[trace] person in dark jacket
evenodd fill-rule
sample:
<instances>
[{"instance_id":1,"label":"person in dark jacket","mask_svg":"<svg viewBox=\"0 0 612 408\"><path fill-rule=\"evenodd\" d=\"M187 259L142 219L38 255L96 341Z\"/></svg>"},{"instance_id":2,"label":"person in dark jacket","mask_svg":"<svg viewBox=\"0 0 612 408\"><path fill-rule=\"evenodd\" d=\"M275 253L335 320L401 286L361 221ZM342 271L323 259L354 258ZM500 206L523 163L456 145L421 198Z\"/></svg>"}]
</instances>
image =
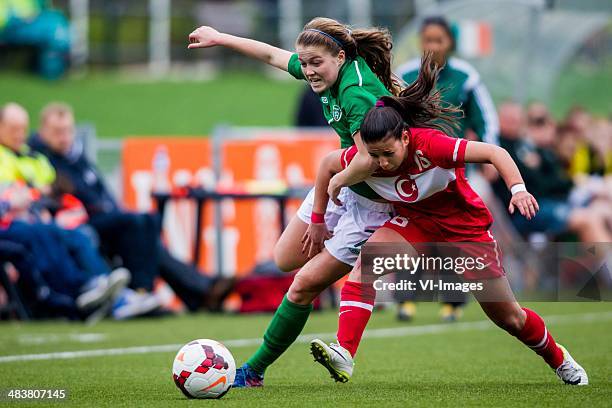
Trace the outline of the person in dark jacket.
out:
<instances>
[{"instance_id":1,"label":"person in dark jacket","mask_svg":"<svg viewBox=\"0 0 612 408\"><path fill-rule=\"evenodd\" d=\"M327 120L326 120L321 107L320 96L313 91L310 86L306 86L300 96L295 117L295 125L299 127L324 127L328 126Z\"/></svg>"},{"instance_id":2,"label":"person in dark jacket","mask_svg":"<svg viewBox=\"0 0 612 408\"><path fill-rule=\"evenodd\" d=\"M30 146L47 157L56 170L59 185L69 193L75 196L83 203L89 218L88 222L99 235L102 251L110 256L119 256L134 276L131 287L152 291L155 277L159 275L168 283L190 310L195 310L202 307L214 310L219 309L221 302L232 286L234 280L222 278L211 278L173 257L162 244L159 235L161 222L157 214L129 212L121 208L105 184L102 176L97 168L89 161L79 140L75 140L74 117L71 107L58 103L51 103L42 110L39 132L30 138Z\"/></svg>"}]
</instances>

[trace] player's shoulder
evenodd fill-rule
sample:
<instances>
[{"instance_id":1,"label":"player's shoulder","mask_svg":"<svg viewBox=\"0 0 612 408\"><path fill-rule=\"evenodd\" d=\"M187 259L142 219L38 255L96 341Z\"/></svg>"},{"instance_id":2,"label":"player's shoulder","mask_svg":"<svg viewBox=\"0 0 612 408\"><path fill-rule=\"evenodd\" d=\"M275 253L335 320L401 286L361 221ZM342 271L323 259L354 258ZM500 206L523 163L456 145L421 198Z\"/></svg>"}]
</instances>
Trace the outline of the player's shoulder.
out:
<instances>
[{"instance_id":1,"label":"player's shoulder","mask_svg":"<svg viewBox=\"0 0 612 408\"><path fill-rule=\"evenodd\" d=\"M426 155L439 153L440 149L445 150L446 146L453 145L456 140L456 138L450 136L438 129L430 128L410 128L411 138L410 140L413 146L414 151L419 150Z\"/></svg>"},{"instance_id":2,"label":"player's shoulder","mask_svg":"<svg viewBox=\"0 0 612 408\"><path fill-rule=\"evenodd\" d=\"M359 56L357 58L347 61L347 65L342 71L338 89L339 94L342 95L348 91L352 93L366 93L369 85L375 81L379 81L375 74L371 70L364 59Z\"/></svg>"},{"instance_id":3,"label":"player's shoulder","mask_svg":"<svg viewBox=\"0 0 612 408\"><path fill-rule=\"evenodd\" d=\"M467 61L456 57L452 57L447 60L447 64L452 70L461 74L465 76L464 89L471 89L475 87L480 81L480 75L473 65L472 65Z\"/></svg>"},{"instance_id":4,"label":"player's shoulder","mask_svg":"<svg viewBox=\"0 0 612 408\"><path fill-rule=\"evenodd\" d=\"M342 69L339 87L339 91L342 92L347 88L355 86L361 88L369 80L371 80L370 76L373 75L366 62L362 57L358 56L357 58L347 61L346 66Z\"/></svg>"},{"instance_id":5,"label":"player's shoulder","mask_svg":"<svg viewBox=\"0 0 612 408\"><path fill-rule=\"evenodd\" d=\"M343 108L358 107L362 108L366 110L374 106L377 97L364 87L354 84L347 84L339 89L339 97L340 103Z\"/></svg>"},{"instance_id":6,"label":"player's shoulder","mask_svg":"<svg viewBox=\"0 0 612 408\"><path fill-rule=\"evenodd\" d=\"M425 143L434 138L448 138L449 136L445 134L445 133L438 129L432 128L410 128L411 140L416 143Z\"/></svg>"}]
</instances>

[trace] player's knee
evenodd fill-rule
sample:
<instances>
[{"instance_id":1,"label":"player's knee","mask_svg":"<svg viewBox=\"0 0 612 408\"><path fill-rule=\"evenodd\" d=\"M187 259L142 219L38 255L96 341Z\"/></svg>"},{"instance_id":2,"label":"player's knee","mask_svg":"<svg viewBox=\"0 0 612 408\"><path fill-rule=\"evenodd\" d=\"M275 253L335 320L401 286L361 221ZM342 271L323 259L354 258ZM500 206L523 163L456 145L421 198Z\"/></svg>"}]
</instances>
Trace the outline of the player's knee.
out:
<instances>
[{"instance_id":1,"label":"player's knee","mask_svg":"<svg viewBox=\"0 0 612 408\"><path fill-rule=\"evenodd\" d=\"M287 296L288 300L295 304L306 305L311 304L312 302L321 291L320 285L317 285L312 279L302 276L298 273L295 277L288 291Z\"/></svg>"},{"instance_id":2,"label":"player's knee","mask_svg":"<svg viewBox=\"0 0 612 408\"><path fill-rule=\"evenodd\" d=\"M295 287L292 285L287 293L287 298L290 302L301 305L306 305L310 304L314 300L314 296L312 296L312 293L299 286Z\"/></svg>"}]
</instances>

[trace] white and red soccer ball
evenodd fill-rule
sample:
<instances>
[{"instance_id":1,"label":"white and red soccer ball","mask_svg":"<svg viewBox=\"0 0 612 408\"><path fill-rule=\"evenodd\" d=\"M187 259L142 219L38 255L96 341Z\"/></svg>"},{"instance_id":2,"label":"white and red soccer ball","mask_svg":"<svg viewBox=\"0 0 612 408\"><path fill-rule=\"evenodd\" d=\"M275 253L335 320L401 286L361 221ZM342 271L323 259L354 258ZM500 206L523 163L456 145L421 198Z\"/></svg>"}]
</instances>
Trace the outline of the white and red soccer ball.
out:
<instances>
[{"instance_id":1,"label":"white and red soccer ball","mask_svg":"<svg viewBox=\"0 0 612 408\"><path fill-rule=\"evenodd\" d=\"M178 388L189 398L220 398L228 392L234 382L236 371L235 361L229 350L222 344L216 341L207 339L199 339L190 342L180 349L173 362L173 379Z\"/></svg>"}]
</instances>

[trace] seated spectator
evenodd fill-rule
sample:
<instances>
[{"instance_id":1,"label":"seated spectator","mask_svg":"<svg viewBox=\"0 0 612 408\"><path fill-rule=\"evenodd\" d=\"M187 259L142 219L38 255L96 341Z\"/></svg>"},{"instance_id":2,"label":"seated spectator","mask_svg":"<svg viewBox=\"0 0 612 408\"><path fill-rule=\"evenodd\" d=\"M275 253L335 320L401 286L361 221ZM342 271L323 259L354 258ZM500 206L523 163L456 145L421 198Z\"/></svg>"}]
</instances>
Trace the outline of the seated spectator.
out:
<instances>
[{"instance_id":1,"label":"seated spectator","mask_svg":"<svg viewBox=\"0 0 612 408\"><path fill-rule=\"evenodd\" d=\"M103 252L111 257L118 256L122 259L124 266L141 279L132 284L149 291L153 289L153 279L159 275L169 284L190 310L195 310L202 307L218 311L224 298L232 287L233 279L222 278L212 279L171 256L166 248L162 246L159 234L161 225L158 214L148 214L129 212L121 208L106 186L99 171L86 157L81 142L75 139L74 118L71 108L65 104L52 103L42 110L39 133L33 135L29 143L33 149L47 156L70 193L77 197L84 205L89 217L88 223L93 227L99 236Z\"/></svg>"},{"instance_id":2,"label":"seated spectator","mask_svg":"<svg viewBox=\"0 0 612 408\"><path fill-rule=\"evenodd\" d=\"M582 242L610 242L612 234L605 221L607 216L604 210L588 202L581 205L571 205L568 200L574 186L572 181L566 174L559 158L551 148L556 143L555 136L556 127L545 105L534 103L529 108L526 123L523 108L516 103L506 102L500 106L499 112L500 120L500 145L508 151L518 166L529 190L538 200L540 211L531 221L525 221L514 215L512 219L514 225L524 236L536 232L543 232L554 236L567 231L576 233ZM501 199L507 202L509 193L501 188L499 179L493 187Z\"/></svg>"},{"instance_id":3,"label":"seated spectator","mask_svg":"<svg viewBox=\"0 0 612 408\"><path fill-rule=\"evenodd\" d=\"M55 172L45 157L39 153L31 151L25 143L29 119L26 111L18 104L10 103L0 109L0 159L2 163L2 170L0 174L0 183L3 199L10 204L5 206L1 221L0 238L22 244L33 256L35 268L54 291L73 297L77 308L82 312L90 310L110 297L120 305L114 309L117 317L132 317L149 312L159 307L159 303L155 297L148 299L137 298L132 292L122 290L130 279L130 274L126 269L120 268L112 272L87 235L78 229L64 229L52 222L42 222L45 213L35 200L38 195L50 189L49 183L55 176ZM96 299L92 302L80 296L91 289L103 294L101 299ZM22 271L25 275L30 271Z\"/></svg>"},{"instance_id":4,"label":"seated spectator","mask_svg":"<svg viewBox=\"0 0 612 408\"><path fill-rule=\"evenodd\" d=\"M603 175L612 173L612 149L611 140L612 136L607 128L607 121L603 120L595 120L581 107L575 106L569 112L564 123L560 128L560 132L565 142L569 142L567 138L571 136L575 144L573 154L567 162L569 171L572 177L584 178L593 175Z\"/></svg>"},{"instance_id":5,"label":"seated spectator","mask_svg":"<svg viewBox=\"0 0 612 408\"><path fill-rule=\"evenodd\" d=\"M41 0L5 0L0 2L0 45L19 46L29 46L37 48L37 67L39 72L44 78L51 79L59 78L65 71L69 63L70 37L68 21L60 11L51 9L46 6L47 1Z\"/></svg>"}]
</instances>

